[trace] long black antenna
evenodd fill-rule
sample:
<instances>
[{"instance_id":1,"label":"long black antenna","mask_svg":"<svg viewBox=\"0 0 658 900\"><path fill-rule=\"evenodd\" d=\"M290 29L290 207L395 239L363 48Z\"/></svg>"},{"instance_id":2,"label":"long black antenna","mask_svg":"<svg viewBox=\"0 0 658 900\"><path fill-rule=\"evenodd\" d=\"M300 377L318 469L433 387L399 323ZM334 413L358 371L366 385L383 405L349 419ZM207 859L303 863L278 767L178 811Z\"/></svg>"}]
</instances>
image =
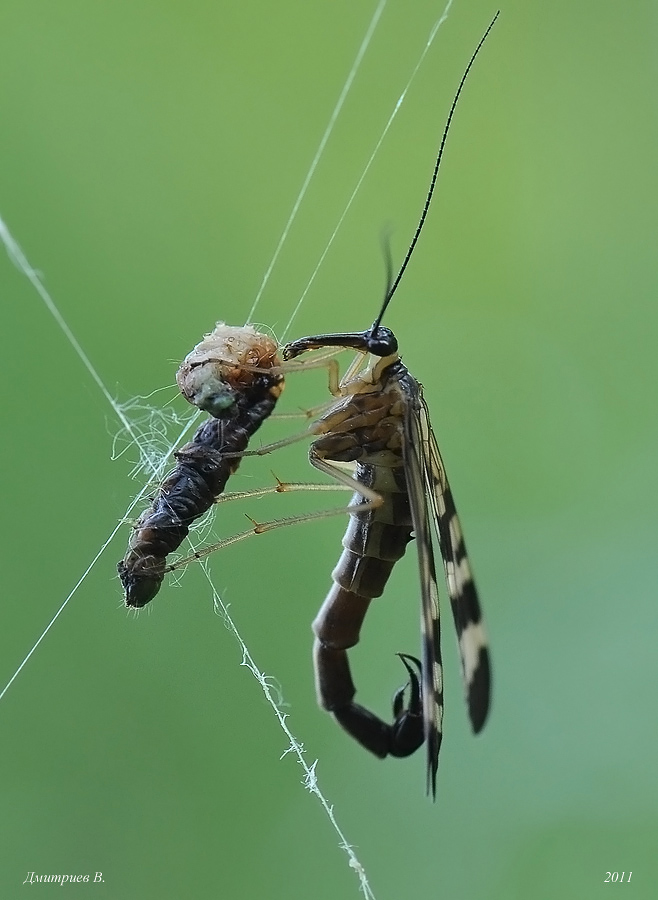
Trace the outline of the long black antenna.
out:
<instances>
[{"instance_id":1,"label":"long black antenna","mask_svg":"<svg viewBox=\"0 0 658 900\"><path fill-rule=\"evenodd\" d=\"M414 235L403 262L393 283L387 291L381 310L370 331L375 332L379 327L390 301L398 286L407 267L418 240L427 216L429 208L433 195L448 133L460 95L467 77L479 52L500 14L500 9L496 13L477 46L464 72L452 103L444 129L424 207Z\"/></svg>"}]
</instances>

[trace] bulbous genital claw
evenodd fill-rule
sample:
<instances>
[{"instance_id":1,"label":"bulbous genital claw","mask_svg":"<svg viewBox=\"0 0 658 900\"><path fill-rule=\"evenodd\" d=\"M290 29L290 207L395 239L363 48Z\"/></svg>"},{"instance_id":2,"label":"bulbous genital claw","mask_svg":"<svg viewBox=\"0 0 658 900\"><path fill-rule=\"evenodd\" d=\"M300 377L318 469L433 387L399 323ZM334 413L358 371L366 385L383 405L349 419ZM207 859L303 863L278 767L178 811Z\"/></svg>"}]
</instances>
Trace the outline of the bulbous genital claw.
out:
<instances>
[{"instance_id":1,"label":"bulbous genital claw","mask_svg":"<svg viewBox=\"0 0 658 900\"><path fill-rule=\"evenodd\" d=\"M419 675L423 674L420 661L416 658L407 654L398 654L409 675L409 682L401 687L395 694L393 700L393 707L394 721L391 728L389 752L392 756L403 757L410 755L418 749L424 741L424 736L422 698ZM405 709L404 699L407 689L409 689L409 703ZM411 661L418 670L418 674L407 661Z\"/></svg>"},{"instance_id":2,"label":"bulbous genital claw","mask_svg":"<svg viewBox=\"0 0 658 900\"><path fill-rule=\"evenodd\" d=\"M368 750L381 759L387 756L406 757L415 752L423 743L425 738L421 683L422 668L419 660L406 654L399 654L409 676L409 682L396 692L393 702L393 723L389 724L353 700L355 691L349 671L346 651L325 646L317 639L314 651L320 703L352 737ZM405 693L409 690L407 706L405 704Z\"/></svg>"}]
</instances>

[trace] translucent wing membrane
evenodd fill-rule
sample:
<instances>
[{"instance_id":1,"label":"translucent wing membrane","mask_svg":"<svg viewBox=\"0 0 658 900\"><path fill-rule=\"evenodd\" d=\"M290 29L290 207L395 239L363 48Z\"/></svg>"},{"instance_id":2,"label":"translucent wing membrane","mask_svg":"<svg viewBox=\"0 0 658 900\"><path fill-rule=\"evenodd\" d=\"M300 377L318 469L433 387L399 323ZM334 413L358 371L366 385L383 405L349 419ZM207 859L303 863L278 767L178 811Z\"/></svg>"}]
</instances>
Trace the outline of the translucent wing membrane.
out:
<instances>
[{"instance_id":1,"label":"translucent wing membrane","mask_svg":"<svg viewBox=\"0 0 658 900\"><path fill-rule=\"evenodd\" d=\"M471 573L460 524L443 463L431 425L421 386L409 377L405 381L404 458L410 505L416 540L421 586L421 599L423 706L424 728L427 745L427 790L435 795L438 758L442 734L443 704L443 682L440 637L439 603L430 520L430 508L434 519L444 566L459 647L468 710L473 729L477 734L483 726L489 709L491 684L489 653L479 602Z\"/></svg>"},{"instance_id":2,"label":"translucent wing membrane","mask_svg":"<svg viewBox=\"0 0 658 900\"><path fill-rule=\"evenodd\" d=\"M443 677L440 644L439 598L425 481L426 457L426 445L418 413L419 396L407 395L404 421L404 443L403 447L406 479L417 550L421 590L422 679L423 716L427 755L427 790L435 797L438 757L442 735L443 703Z\"/></svg>"},{"instance_id":3,"label":"translucent wing membrane","mask_svg":"<svg viewBox=\"0 0 658 900\"><path fill-rule=\"evenodd\" d=\"M420 389L418 406L414 416L420 436L425 484L434 515L458 640L467 705L474 733L478 733L485 723L490 705L491 683L491 671L486 634L483 626L481 610L469 563L462 531L444 466L430 422L428 410Z\"/></svg>"}]
</instances>

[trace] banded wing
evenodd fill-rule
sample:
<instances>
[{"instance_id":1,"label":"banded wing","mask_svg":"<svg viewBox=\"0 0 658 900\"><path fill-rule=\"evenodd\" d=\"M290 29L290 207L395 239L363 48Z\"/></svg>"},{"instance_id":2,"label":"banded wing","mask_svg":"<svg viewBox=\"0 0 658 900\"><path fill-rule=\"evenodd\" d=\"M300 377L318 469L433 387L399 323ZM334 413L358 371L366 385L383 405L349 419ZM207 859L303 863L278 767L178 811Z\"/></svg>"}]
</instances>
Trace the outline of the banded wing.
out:
<instances>
[{"instance_id":1,"label":"banded wing","mask_svg":"<svg viewBox=\"0 0 658 900\"><path fill-rule=\"evenodd\" d=\"M427 751L427 792L436 797L436 778L442 734L443 704L443 676L440 643L439 598L426 487L427 447L419 415L421 396L414 382L413 393L405 390L404 443L403 447L406 479L418 558L421 589L422 679L423 724Z\"/></svg>"},{"instance_id":2,"label":"banded wing","mask_svg":"<svg viewBox=\"0 0 658 900\"><path fill-rule=\"evenodd\" d=\"M435 797L438 757L442 735L443 703L443 680L440 644L439 602L429 509L431 505L443 561L458 641L469 717L475 734L482 729L489 709L491 681L487 639L483 627L480 606L470 570L461 528L439 449L431 427L428 408L423 398L421 386L414 382L413 390L407 385L406 392L404 459L411 511L417 547L421 585L422 677L424 730L427 747L427 790Z\"/></svg>"},{"instance_id":3,"label":"banded wing","mask_svg":"<svg viewBox=\"0 0 658 900\"><path fill-rule=\"evenodd\" d=\"M478 734L485 723L490 705L491 683L491 672L487 637L483 626L481 610L468 559L463 536L445 469L431 425L427 406L419 387L418 426L422 438L425 485L432 505L446 577L460 653L466 700L473 731Z\"/></svg>"}]
</instances>

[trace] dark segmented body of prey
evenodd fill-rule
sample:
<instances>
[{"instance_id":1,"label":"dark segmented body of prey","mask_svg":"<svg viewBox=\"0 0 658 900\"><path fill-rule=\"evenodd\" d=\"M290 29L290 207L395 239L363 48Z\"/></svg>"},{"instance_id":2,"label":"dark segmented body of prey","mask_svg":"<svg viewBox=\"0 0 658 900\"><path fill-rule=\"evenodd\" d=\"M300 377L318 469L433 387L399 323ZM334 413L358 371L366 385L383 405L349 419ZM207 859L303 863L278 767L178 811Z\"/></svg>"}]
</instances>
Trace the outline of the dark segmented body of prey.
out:
<instances>
[{"instance_id":1,"label":"dark segmented body of prey","mask_svg":"<svg viewBox=\"0 0 658 900\"><path fill-rule=\"evenodd\" d=\"M211 508L240 462L239 454L245 450L251 437L272 412L284 386L283 376L276 369L280 362L275 341L249 327L235 328L219 323L216 329L187 356L176 377L182 392L190 402L211 413L212 417L201 425L191 441L175 452L176 467L160 486L149 508L142 513L133 529L125 558L117 566L125 592L125 604L130 607L143 607L156 595L165 576L167 555L177 549L188 534L191 525Z\"/></svg>"},{"instance_id":2,"label":"dark segmented body of prey","mask_svg":"<svg viewBox=\"0 0 658 900\"><path fill-rule=\"evenodd\" d=\"M354 509L343 542L344 550L331 576L334 582L314 622L314 664L318 701L355 740L379 757L410 755L426 741L428 760L428 789L434 794L442 730L443 686L440 644L438 596L430 522L431 507L442 554L460 650L467 703L474 732L481 730L488 712L490 693L490 664L481 613L452 496L431 429L421 387L398 358L396 338L389 329L374 325L370 332L311 336L285 346L283 360L293 359L308 350L341 346L372 354L368 365L340 383L338 399L309 429L316 436L308 455L313 466L356 488L350 507ZM403 688L396 693L393 703L394 722L390 725L354 701L356 690L351 675L347 651L359 641L361 627L372 600L382 594L394 565L414 537L416 541L421 585L422 663L408 654L399 654L409 676L409 701L405 707ZM327 462L356 462L353 479Z\"/></svg>"}]
</instances>

